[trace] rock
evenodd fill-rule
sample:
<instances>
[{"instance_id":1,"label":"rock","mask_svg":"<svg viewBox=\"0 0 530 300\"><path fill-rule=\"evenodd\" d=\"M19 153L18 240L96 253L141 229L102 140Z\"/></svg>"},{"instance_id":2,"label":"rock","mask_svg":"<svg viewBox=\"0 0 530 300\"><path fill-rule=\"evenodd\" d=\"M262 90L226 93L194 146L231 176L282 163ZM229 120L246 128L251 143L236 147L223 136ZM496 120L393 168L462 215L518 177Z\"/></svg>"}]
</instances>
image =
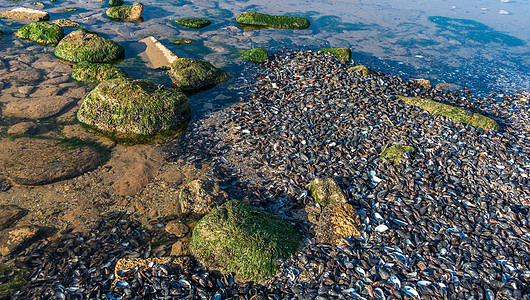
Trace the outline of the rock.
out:
<instances>
[{"instance_id":1,"label":"rock","mask_svg":"<svg viewBox=\"0 0 530 300\"><path fill-rule=\"evenodd\" d=\"M39 239L44 237L52 229L32 225L27 226L23 226L8 228L0 231L0 255L5 256L16 253L33 242Z\"/></svg>"},{"instance_id":2,"label":"rock","mask_svg":"<svg viewBox=\"0 0 530 300\"><path fill-rule=\"evenodd\" d=\"M188 121L190 117L190 103L184 94L158 86L146 80L114 79L102 82L89 93L84 100L77 114L78 120L103 131L147 135L172 129Z\"/></svg>"},{"instance_id":3,"label":"rock","mask_svg":"<svg viewBox=\"0 0 530 300\"><path fill-rule=\"evenodd\" d=\"M185 236L189 233L190 229L187 225L179 221L175 220L173 220L166 224L165 229L169 234L174 234L177 238L181 238Z\"/></svg>"},{"instance_id":4,"label":"rock","mask_svg":"<svg viewBox=\"0 0 530 300\"><path fill-rule=\"evenodd\" d=\"M149 66L156 69L164 67L169 68L171 65L178 57L173 53L153 36L150 36L146 38L138 41L145 44L145 48L144 53L147 58L149 62Z\"/></svg>"},{"instance_id":5,"label":"rock","mask_svg":"<svg viewBox=\"0 0 530 300\"><path fill-rule=\"evenodd\" d=\"M109 6L113 7L116 6L120 6L124 4L123 0L109 0L108 2Z\"/></svg>"},{"instance_id":6,"label":"rock","mask_svg":"<svg viewBox=\"0 0 530 300\"><path fill-rule=\"evenodd\" d=\"M458 85L447 83L440 83L436 85L435 88L439 90L445 90L454 91L460 88Z\"/></svg>"},{"instance_id":7,"label":"rock","mask_svg":"<svg viewBox=\"0 0 530 300\"><path fill-rule=\"evenodd\" d=\"M99 36L95 33L82 29L78 29L65 36L59 43L55 51L56 57L72 62L79 62L84 61L96 63L113 62L125 58L125 52L123 47L117 43Z\"/></svg>"},{"instance_id":8,"label":"rock","mask_svg":"<svg viewBox=\"0 0 530 300\"><path fill-rule=\"evenodd\" d=\"M407 152L413 153L415 151L414 147L406 145L393 145L391 146L386 148L380 155L380 157L382 157L386 158L390 160L395 164L396 164L400 163L403 158L403 155Z\"/></svg>"},{"instance_id":9,"label":"rock","mask_svg":"<svg viewBox=\"0 0 530 300\"><path fill-rule=\"evenodd\" d=\"M18 70L15 72L11 72L7 74L2 79L12 84L21 85L34 85L36 81L40 81L42 78L42 74L39 70L33 69L24 69L22 70Z\"/></svg>"},{"instance_id":10,"label":"rock","mask_svg":"<svg viewBox=\"0 0 530 300\"><path fill-rule=\"evenodd\" d=\"M309 20L305 18L300 17L282 16L277 16L265 14L254 12L244 12L236 17L237 25L249 25L262 26L268 28L293 29L307 29L311 24Z\"/></svg>"},{"instance_id":11,"label":"rock","mask_svg":"<svg viewBox=\"0 0 530 300\"><path fill-rule=\"evenodd\" d=\"M2 115L6 117L13 117L31 119L37 120L51 117L59 113L71 103L75 100L64 96L49 96L51 97L37 98L30 98L19 101L11 102L7 103L2 111Z\"/></svg>"},{"instance_id":12,"label":"rock","mask_svg":"<svg viewBox=\"0 0 530 300\"><path fill-rule=\"evenodd\" d=\"M25 39L44 45L54 45L58 44L63 37L64 33L63 29L59 26L55 24L46 22L33 22L25 25L13 34L19 37Z\"/></svg>"},{"instance_id":13,"label":"rock","mask_svg":"<svg viewBox=\"0 0 530 300\"><path fill-rule=\"evenodd\" d=\"M357 66L350 68L346 71L353 72L359 72L361 73L363 77L365 77L369 76L370 72L370 69L367 67L363 65L357 65Z\"/></svg>"},{"instance_id":14,"label":"rock","mask_svg":"<svg viewBox=\"0 0 530 300\"><path fill-rule=\"evenodd\" d=\"M189 216L197 218L202 217L228 200L227 194L221 190L217 183L211 179L196 179L179 187L177 193L180 209L180 214L187 217Z\"/></svg>"},{"instance_id":15,"label":"rock","mask_svg":"<svg viewBox=\"0 0 530 300\"><path fill-rule=\"evenodd\" d=\"M429 80L425 79L414 79L415 82L422 86L426 89L431 89L432 87L432 86Z\"/></svg>"},{"instance_id":16,"label":"rock","mask_svg":"<svg viewBox=\"0 0 530 300\"><path fill-rule=\"evenodd\" d=\"M76 65L71 77L77 81L88 82L99 82L112 79L125 78L129 77L127 73L121 69L117 68L110 64L96 63L85 62L81 62Z\"/></svg>"},{"instance_id":17,"label":"rock","mask_svg":"<svg viewBox=\"0 0 530 300\"><path fill-rule=\"evenodd\" d=\"M251 62L258 63L268 60L269 56L266 50L262 48L256 48L248 50L242 49L238 51L238 55Z\"/></svg>"},{"instance_id":18,"label":"rock","mask_svg":"<svg viewBox=\"0 0 530 300\"><path fill-rule=\"evenodd\" d=\"M231 78L231 75L227 72L217 68L208 62L203 60L197 60L186 58L179 58L172 63L170 73L173 84L184 91L205 89L226 81Z\"/></svg>"},{"instance_id":19,"label":"rock","mask_svg":"<svg viewBox=\"0 0 530 300\"><path fill-rule=\"evenodd\" d=\"M20 122L9 127L7 133L13 135L32 135L38 133L39 129L39 127L33 122Z\"/></svg>"},{"instance_id":20,"label":"rock","mask_svg":"<svg viewBox=\"0 0 530 300\"><path fill-rule=\"evenodd\" d=\"M52 22L52 23L63 28L73 28L80 27L80 25L79 24L68 19L58 19L53 21Z\"/></svg>"},{"instance_id":21,"label":"rock","mask_svg":"<svg viewBox=\"0 0 530 300\"><path fill-rule=\"evenodd\" d=\"M347 47L338 47L334 48L323 48L317 51L319 53L329 53L333 55L336 59L340 61L347 62L351 60L351 49Z\"/></svg>"},{"instance_id":22,"label":"rock","mask_svg":"<svg viewBox=\"0 0 530 300\"><path fill-rule=\"evenodd\" d=\"M347 203L334 203L325 207L322 211L316 231L315 238L316 242L320 244L340 245L345 237L357 237L361 236L361 232L357 229L356 212L355 208L351 205Z\"/></svg>"},{"instance_id":23,"label":"rock","mask_svg":"<svg viewBox=\"0 0 530 300\"><path fill-rule=\"evenodd\" d=\"M28 212L14 205L0 205L0 231L1 231L13 225L27 213Z\"/></svg>"},{"instance_id":24,"label":"rock","mask_svg":"<svg viewBox=\"0 0 530 300\"><path fill-rule=\"evenodd\" d=\"M5 177L18 184L27 185L39 185L53 182L77 176L85 172L96 168L100 163L102 159L99 152L94 148L74 139L67 140L34 138L23 137L12 140L6 139L0 141L0 175Z\"/></svg>"},{"instance_id":25,"label":"rock","mask_svg":"<svg viewBox=\"0 0 530 300\"><path fill-rule=\"evenodd\" d=\"M190 246L192 254L205 266L212 270L218 270L225 274L234 272L236 281L241 282L250 281L261 282L276 272L275 261L280 258L286 258L294 254L302 240L298 231L288 223L269 213L236 200L231 200L211 212L197 223L194 229Z\"/></svg>"},{"instance_id":26,"label":"rock","mask_svg":"<svg viewBox=\"0 0 530 300\"><path fill-rule=\"evenodd\" d=\"M109 18L118 20L123 21L132 21L139 20L142 16L143 11L145 7L140 3L135 3L132 5L116 6L112 6L106 10L106 14Z\"/></svg>"},{"instance_id":27,"label":"rock","mask_svg":"<svg viewBox=\"0 0 530 300\"><path fill-rule=\"evenodd\" d=\"M190 44L196 42L196 40L185 38L179 38L181 39L177 39L171 42L176 45L181 45Z\"/></svg>"},{"instance_id":28,"label":"rock","mask_svg":"<svg viewBox=\"0 0 530 300\"><path fill-rule=\"evenodd\" d=\"M189 255L191 254L190 247L190 240L188 239L182 239L177 241L172 245L171 254L169 255L177 257L178 256Z\"/></svg>"},{"instance_id":29,"label":"rock","mask_svg":"<svg viewBox=\"0 0 530 300\"><path fill-rule=\"evenodd\" d=\"M0 178L0 191L4 192L9 190L12 186L10 182L6 179L4 178Z\"/></svg>"},{"instance_id":30,"label":"rock","mask_svg":"<svg viewBox=\"0 0 530 300\"><path fill-rule=\"evenodd\" d=\"M48 13L43 11L32 9L22 7L18 7L7 11L1 12L0 13L0 18L4 18L24 20L41 21L45 21L49 20L50 17Z\"/></svg>"},{"instance_id":31,"label":"rock","mask_svg":"<svg viewBox=\"0 0 530 300\"><path fill-rule=\"evenodd\" d=\"M211 24L211 21L197 18L185 18L181 19L175 20L176 23L184 27L195 29L200 29L205 27Z\"/></svg>"},{"instance_id":32,"label":"rock","mask_svg":"<svg viewBox=\"0 0 530 300\"><path fill-rule=\"evenodd\" d=\"M339 186L335 180L331 178L317 178L311 182L308 189L310 193L314 199L320 206L325 207L331 204L336 203L346 203L347 199Z\"/></svg>"}]
</instances>

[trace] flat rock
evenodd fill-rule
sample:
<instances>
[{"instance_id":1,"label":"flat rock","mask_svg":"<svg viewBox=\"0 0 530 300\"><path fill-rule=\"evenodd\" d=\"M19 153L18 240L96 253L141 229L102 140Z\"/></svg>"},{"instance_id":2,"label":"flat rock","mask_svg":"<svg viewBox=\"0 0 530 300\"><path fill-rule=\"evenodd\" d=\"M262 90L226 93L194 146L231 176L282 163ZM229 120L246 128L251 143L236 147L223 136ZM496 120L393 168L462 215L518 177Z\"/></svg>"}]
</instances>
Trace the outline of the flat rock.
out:
<instances>
[{"instance_id":1,"label":"flat rock","mask_svg":"<svg viewBox=\"0 0 530 300\"><path fill-rule=\"evenodd\" d=\"M31 122L20 122L9 127L7 133L13 135L30 135L35 134L39 131L39 127L35 123Z\"/></svg>"},{"instance_id":2,"label":"flat rock","mask_svg":"<svg viewBox=\"0 0 530 300\"><path fill-rule=\"evenodd\" d=\"M22 209L15 205L0 205L0 231L1 231L13 225L14 224L21 218L26 214L26 210Z\"/></svg>"},{"instance_id":3,"label":"flat rock","mask_svg":"<svg viewBox=\"0 0 530 300\"><path fill-rule=\"evenodd\" d=\"M190 227L185 224L177 220L173 220L166 224L165 229L169 234L172 234L179 238L186 236L190 231Z\"/></svg>"},{"instance_id":4,"label":"flat rock","mask_svg":"<svg viewBox=\"0 0 530 300\"><path fill-rule=\"evenodd\" d=\"M0 255L5 256L16 253L33 242L45 236L44 235L51 229L38 226L31 225L27 226L24 226L8 228L0 231Z\"/></svg>"},{"instance_id":5,"label":"flat rock","mask_svg":"<svg viewBox=\"0 0 530 300\"><path fill-rule=\"evenodd\" d=\"M330 204L339 202L346 203L347 199L339 186L335 180L331 178L317 178L311 182L309 187L309 191L314 199L316 203L320 204L323 208Z\"/></svg>"},{"instance_id":6,"label":"flat rock","mask_svg":"<svg viewBox=\"0 0 530 300\"><path fill-rule=\"evenodd\" d=\"M152 35L139 41L141 43L145 44L145 50L140 55L147 59L150 67L155 68L166 67L170 67L173 62L179 57L173 53L166 47L155 38Z\"/></svg>"},{"instance_id":7,"label":"flat rock","mask_svg":"<svg viewBox=\"0 0 530 300\"><path fill-rule=\"evenodd\" d=\"M43 11L27 8L22 7L18 7L7 11L1 12L0 13L0 18L4 18L24 20L43 21L47 21L50 17L48 13Z\"/></svg>"},{"instance_id":8,"label":"flat rock","mask_svg":"<svg viewBox=\"0 0 530 300\"><path fill-rule=\"evenodd\" d=\"M0 175L8 178L17 184L28 185L39 185L53 182L77 176L85 172L96 168L100 163L101 159L100 155L94 148L84 145L67 144L64 140L32 138L25 137L12 140L6 139L0 141Z\"/></svg>"},{"instance_id":9,"label":"flat rock","mask_svg":"<svg viewBox=\"0 0 530 300\"><path fill-rule=\"evenodd\" d=\"M52 23L58 25L59 27L66 28L74 28L79 27L81 26L77 23L68 19L58 19L53 21L52 22Z\"/></svg>"},{"instance_id":10,"label":"flat rock","mask_svg":"<svg viewBox=\"0 0 530 300\"><path fill-rule=\"evenodd\" d=\"M2 111L2 115L6 117L13 117L31 119L37 120L51 117L57 114L74 101L76 99L62 96L49 96L51 97L37 98L31 98L7 103Z\"/></svg>"},{"instance_id":11,"label":"flat rock","mask_svg":"<svg viewBox=\"0 0 530 300\"><path fill-rule=\"evenodd\" d=\"M179 200L180 208L180 215L185 216L202 217L228 200L228 195L220 189L219 185L213 179L197 179L181 186L177 192L177 196Z\"/></svg>"},{"instance_id":12,"label":"flat rock","mask_svg":"<svg viewBox=\"0 0 530 300\"><path fill-rule=\"evenodd\" d=\"M361 236L360 232L357 228L356 216L357 212L353 206L347 203L333 203L324 208L323 212L320 216L318 225L316 231L315 239L317 243L321 244L340 245L344 238L355 236Z\"/></svg>"}]
</instances>

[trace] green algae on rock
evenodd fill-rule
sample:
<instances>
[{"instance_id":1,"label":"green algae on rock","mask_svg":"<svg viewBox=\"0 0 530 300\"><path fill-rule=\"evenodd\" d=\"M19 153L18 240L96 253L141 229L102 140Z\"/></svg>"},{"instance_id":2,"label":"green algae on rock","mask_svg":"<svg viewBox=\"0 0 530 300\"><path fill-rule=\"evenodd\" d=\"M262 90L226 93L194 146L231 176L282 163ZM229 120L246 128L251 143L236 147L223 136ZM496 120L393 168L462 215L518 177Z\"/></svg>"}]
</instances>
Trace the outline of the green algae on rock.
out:
<instances>
[{"instance_id":1,"label":"green algae on rock","mask_svg":"<svg viewBox=\"0 0 530 300\"><path fill-rule=\"evenodd\" d=\"M394 145L386 148L379 156L390 160L395 164L396 164L400 163L403 158L403 155L407 152L414 153L415 151L414 147L406 145L398 144L399 145Z\"/></svg>"},{"instance_id":2,"label":"green algae on rock","mask_svg":"<svg viewBox=\"0 0 530 300\"><path fill-rule=\"evenodd\" d=\"M110 19L121 20L121 21L138 20L142 17L144 6L140 3L134 3L133 5L113 6L107 9L106 14Z\"/></svg>"},{"instance_id":3,"label":"green algae on rock","mask_svg":"<svg viewBox=\"0 0 530 300\"><path fill-rule=\"evenodd\" d=\"M57 45L64 35L63 29L59 26L55 24L47 22L32 22L25 25L13 34L19 37L25 39L44 45Z\"/></svg>"},{"instance_id":4,"label":"green algae on rock","mask_svg":"<svg viewBox=\"0 0 530 300\"><path fill-rule=\"evenodd\" d=\"M196 42L196 40L185 38L181 38L177 39L171 42L176 45L181 45L190 44Z\"/></svg>"},{"instance_id":5,"label":"green algae on rock","mask_svg":"<svg viewBox=\"0 0 530 300\"><path fill-rule=\"evenodd\" d=\"M309 20L305 18L300 17L284 16L277 16L254 12L244 12L236 17L237 23L245 25L263 26L265 28L293 29L307 29L311 24Z\"/></svg>"},{"instance_id":6,"label":"green algae on rock","mask_svg":"<svg viewBox=\"0 0 530 300\"><path fill-rule=\"evenodd\" d=\"M123 78L129 78L128 74L124 71L110 64L99 63L79 62L75 68L72 74L72 78L77 81L90 82L99 82L112 79Z\"/></svg>"},{"instance_id":7,"label":"green algae on rock","mask_svg":"<svg viewBox=\"0 0 530 300\"><path fill-rule=\"evenodd\" d=\"M230 73L215 67L207 61L184 58L179 58L172 63L170 73L173 84L178 88L187 91L198 90L211 87L228 80L231 78Z\"/></svg>"},{"instance_id":8,"label":"green algae on rock","mask_svg":"<svg viewBox=\"0 0 530 300\"><path fill-rule=\"evenodd\" d=\"M409 105L415 106L434 114L438 114L454 121L458 122L488 131L500 129L498 123L490 118L480 114L471 112L467 110L457 107L427 99L416 97L412 97L398 96L400 100Z\"/></svg>"},{"instance_id":9,"label":"green algae on rock","mask_svg":"<svg viewBox=\"0 0 530 300\"><path fill-rule=\"evenodd\" d=\"M118 6L120 6L124 4L124 1L122 0L109 0L108 2L109 6L113 7Z\"/></svg>"},{"instance_id":10,"label":"green algae on rock","mask_svg":"<svg viewBox=\"0 0 530 300\"><path fill-rule=\"evenodd\" d=\"M211 212L199 221L194 229L190 246L192 253L203 265L226 274L231 272L235 272L235 278L239 283L248 281L261 282L275 273L275 261L280 258L287 258L294 254L301 243L302 239L298 231L288 223L278 217L254 207L236 200L231 200Z\"/></svg>"},{"instance_id":11,"label":"green algae on rock","mask_svg":"<svg viewBox=\"0 0 530 300\"><path fill-rule=\"evenodd\" d=\"M319 204L320 206L325 207L329 205L335 203L346 203L347 199L339 186L335 180L331 178L317 178L311 182L308 189L315 202Z\"/></svg>"},{"instance_id":12,"label":"green algae on rock","mask_svg":"<svg viewBox=\"0 0 530 300\"><path fill-rule=\"evenodd\" d=\"M14 292L21 290L26 283L25 275L26 271L20 270L16 270L6 265L0 265L0 299L10 299Z\"/></svg>"},{"instance_id":13,"label":"green algae on rock","mask_svg":"<svg viewBox=\"0 0 530 300\"><path fill-rule=\"evenodd\" d=\"M336 59L340 61L347 62L351 60L351 49L347 47L337 47L333 48L323 48L317 51L319 53L329 53L333 55Z\"/></svg>"},{"instance_id":14,"label":"green algae on rock","mask_svg":"<svg viewBox=\"0 0 530 300\"><path fill-rule=\"evenodd\" d=\"M365 77L369 76L370 72L370 69L367 67L363 65L359 65L352 67L347 70L349 72L361 72L362 76Z\"/></svg>"},{"instance_id":15,"label":"green algae on rock","mask_svg":"<svg viewBox=\"0 0 530 300\"><path fill-rule=\"evenodd\" d=\"M195 29L200 29L205 27L211 24L211 21L203 19L197 18L182 18L184 19L179 19L175 20L176 23L184 27Z\"/></svg>"},{"instance_id":16,"label":"green algae on rock","mask_svg":"<svg viewBox=\"0 0 530 300\"><path fill-rule=\"evenodd\" d=\"M256 48L247 50L246 49L242 49L238 51L238 55L251 62L258 63L260 63L269 59L269 56L266 50L262 48Z\"/></svg>"},{"instance_id":17,"label":"green algae on rock","mask_svg":"<svg viewBox=\"0 0 530 300\"><path fill-rule=\"evenodd\" d=\"M170 130L188 121L190 116L190 104L186 96L182 93L158 86L149 81L143 80L121 79L115 79L102 82L89 93L84 100L77 114L78 121L94 127L98 130L131 134L149 135L164 131Z\"/></svg>"},{"instance_id":18,"label":"green algae on rock","mask_svg":"<svg viewBox=\"0 0 530 300\"><path fill-rule=\"evenodd\" d=\"M55 56L61 59L71 62L80 62L84 61L96 63L114 62L123 59L125 55L125 50L121 45L113 41L104 38L97 35L97 33L82 29L78 29L65 36L59 43L55 51Z\"/></svg>"}]
</instances>

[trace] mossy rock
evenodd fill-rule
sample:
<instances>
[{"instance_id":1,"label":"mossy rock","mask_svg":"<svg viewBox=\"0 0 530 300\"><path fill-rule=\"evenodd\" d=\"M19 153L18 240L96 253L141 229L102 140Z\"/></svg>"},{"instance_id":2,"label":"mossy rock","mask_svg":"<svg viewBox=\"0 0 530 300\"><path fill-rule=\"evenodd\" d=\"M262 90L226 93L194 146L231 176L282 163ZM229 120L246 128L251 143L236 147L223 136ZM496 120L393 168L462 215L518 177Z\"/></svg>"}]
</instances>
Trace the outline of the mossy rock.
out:
<instances>
[{"instance_id":1,"label":"mossy rock","mask_svg":"<svg viewBox=\"0 0 530 300\"><path fill-rule=\"evenodd\" d=\"M390 160L395 164L396 164L400 163L403 158L403 155L407 152L414 153L415 151L414 147L406 145L398 144L399 145L394 145L390 147L387 147L380 155L380 157L386 158Z\"/></svg>"},{"instance_id":2,"label":"mossy rock","mask_svg":"<svg viewBox=\"0 0 530 300\"><path fill-rule=\"evenodd\" d=\"M44 45L57 45L64 35L63 29L59 26L55 24L47 22L33 22L25 25L18 30L14 34L19 37L25 39Z\"/></svg>"},{"instance_id":3,"label":"mossy rock","mask_svg":"<svg viewBox=\"0 0 530 300\"><path fill-rule=\"evenodd\" d=\"M308 189L315 202L319 204L320 206L325 207L331 204L336 203L346 203L347 199L339 186L335 180L331 178L317 178L311 182Z\"/></svg>"},{"instance_id":4,"label":"mossy rock","mask_svg":"<svg viewBox=\"0 0 530 300\"><path fill-rule=\"evenodd\" d=\"M172 63L170 72L173 83L177 88L188 91L208 88L229 80L231 77L230 73L217 68L208 62L203 60L198 60L186 58L179 58Z\"/></svg>"},{"instance_id":5,"label":"mossy rock","mask_svg":"<svg viewBox=\"0 0 530 300\"><path fill-rule=\"evenodd\" d=\"M294 254L302 240L298 231L288 223L271 214L236 200L231 200L211 212L198 222L194 229L190 246L192 253L203 265L226 274L232 272L236 274L235 278L239 283L248 281L261 282L275 273L275 261L280 258L287 258Z\"/></svg>"},{"instance_id":6,"label":"mossy rock","mask_svg":"<svg viewBox=\"0 0 530 300\"><path fill-rule=\"evenodd\" d=\"M248 50L242 49L238 51L238 55L251 62L256 63L260 63L265 61L269 59L269 56L266 50L262 48L256 48Z\"/></svg>"},{"instance_id":7,"label":"mossy rock","mask_svg":"<svg viewBox=\"0 0 530 300\"><path fill-rule=\"evenodd\" d=\"M149 81L143 80L121 79L115 79L102 82L89 93L84 100L77 114L78 120L99 130L104 131L131 134L149 135L164 131L170 130L188 121L190 116L190 104L185 94L166 88L160 87Z\"/></svg>"},{"instance_id":8,"label":"mossy rock","mask_svg":"<svg viewBox=\"0 0 530 300\"><path fill-rule=\"evenodd\" d=\"M118 6L122 6L124 3L124 1L122 0L109 0L108 2L109 6L114 7Z\"/></svg>"},{"instance_id":9,"label":"mossy rock","mask_svg":"<svg viewBox=\"0 0 530 300\"><path fill-rule=\"evenodd\" d=\"M10 299L14 292L21 290L24 285L26 284L26 280L24 275L27 271L20 270L16 270L6 265L0 265L0 299Z\"/></svg>"},{"instance_id":10,"label":"mossy rock","mask_svg":"<svg viewBox=\"0 0 530 300\"><path fill-rule=\"evenodd\" d=\"M300 17L286 16L277 16L254 12L244 12L236 17L237 23L247 25L262 26L268 28L291 29L307 29L311 24L309 20L305 18Z\"/></svg>"},{"instance_id":11,"label":"mossy rock","mask_svg":"<svg viewBox=\"0 0 530 300\"><path fill-rule=\"evenodd\" d=\"M500 128L497 122L490 118L477 113L473 113L467 110L457 107L427 99L416 97L410 97L398 96L400 100L409 105L416 106L433 114L437 114L458 122L488 131L497 130Z\"/></svg>"},{"instance_id":12,"label":"mossy rock","mask_svg":"<svg viewBox=\"0 0 530 300\"><path fill-rule=\"evenodd\" d=\"M176 23L184 27L195 29L200 29L205 27L211 24L211 21L203 19L197 18L182 18L184 19L179 19L175 20Z\"/></svg>"},{"instance_id":13,"label":"mossy rock","mask_svg":"<svg viewBox=\"0 0 530 300\"><path fill-rule=\"evenodd\" d=\"M367 67L363 65L359 65L352 67L347 70L350 72L361 72L362 76L364 77L368 77L370 73L370 69Z\"/></svg>"},{"instance_id":14,"label":"mossy rock","mask_svg":"<svg viewBox=\"0 0 530 300\"><path fill-rule=\"evenodd\" d=\"M318 53L329 53L333 55L336 59L340 61L347 62L351 60L351 57L352 53L350 48L346 47L337 47L335 48L323 48L319 50L318 49Z\"/></svg>"},{"instance_id":15,"label":"mossy rock","mask_svg":"<svg viewBox=\"0 0 530 300\"><path fill-rule=\"evenodd\" d=\"M185 38L181 38L177 39L171 42L176 45L181 45L190 44L196 42L196 40Z\"/></svg>"},{"instance_id":16,"label":"mossy rock","mask_svg":"<svg viewBox=\"0 0 530 300\"><path fill-rule=\"evenodd\" d=\"M56 47L55 56L61 59L72 62L80 62L84 61L98 63L114 62L123 59L125 56L125 50L121 45L113 41L104 38L97 35L97 33L83 29L79 29L72 32L63 38Z\"/></svg>"},{"instance_id":17,"label":"mossy rock","mask_svg":"<svg viewBox=\"0 0 530 300\"><path fill-rule=\"evenodd\" d=\"M72 78L77 81L88 82L99 82L112 79L123 78L129 78L128 74L124 71L109 64L92 63L86 62L80 62L75 68L72 74Z\"/></svg>"},{"instance_id":18,"label":"mossy rock","mask_svg":"<svg viewBox=\"0 0 530 300\"><path fill-rule=\"evenodd\" d=\"M131 21L138 20L142 17L144 6L140 3L134 3L133 5L113 6L107 9L106 14L110 19L118 20L122 21L126 21L130 20Z\"/></svg>"}]
</instances>

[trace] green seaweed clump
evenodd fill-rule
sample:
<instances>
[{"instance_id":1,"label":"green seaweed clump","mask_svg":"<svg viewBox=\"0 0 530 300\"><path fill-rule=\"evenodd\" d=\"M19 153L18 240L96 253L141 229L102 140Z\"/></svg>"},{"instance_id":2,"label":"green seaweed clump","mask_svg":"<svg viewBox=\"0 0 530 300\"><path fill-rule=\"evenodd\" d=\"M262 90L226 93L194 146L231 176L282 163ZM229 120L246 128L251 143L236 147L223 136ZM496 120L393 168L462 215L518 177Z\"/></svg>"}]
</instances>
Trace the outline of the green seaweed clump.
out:
<instances>
[{"instance_id":1,"label":"green seaweed clump","mask_svg":"<svg viewBox=\"0 0 530 300\"><path fill-rule=\"evenodd\" d=\"M111 20L126 21L138 21L142 22L143 20L142 15L144 10L144 6L140 3L135 3L132 5L112 6L107 9L106 14Z\"/></svg>"},{"instance_id":2,"label":"green seaweed clump","mask_svg":"<svg viewBox=\"0 0 530 300\"><path fill-rule=\"evenodd\" d=\"M18 30L14 34L19 37L25 39L44 45L57 45L64 35L63 29L59 26L55 24L47 22L32 22L25 25Z\"/></svg>"},{"instance_id":3,"label":"green seaweed clump","mask_svg":"<svg viewBox=\"0 0 530 300\"><path fill-rule=\"evenodd\" d=\"M340 61L347 62L351 60L351 57L352 53L350 48L346 47L338 47L334 48L323 48L317 51L319 53L329 53L333 55L336 59Z\"/></svg>"},{"instance_id":4,"label":"green seaweed clump","mask_svg":"<svg viewBox=\"0 0 530 300\"><path fill-rule=\"evenodd\" d=\"M104 38L97 35L97 33L83 29L79 29L70 33L59 42L55 51L55 56L61 59L71 62L80 62L84 61L98 63L114 62L123 59L125 56L125 49L119 44L113 41Z\"/></svg>"},{"instance_id":5,"label":"green seaweed clump","mask_svg":"<svg viewBox=\"0 0 530 300\"><path fill-rule=\"evenodd\" d=\"M0 299L10 299L14 292L19 291L26 283L24 276L25 271L16 271L9 267L5 265L0 265Z\"/></svg>"},{"instance_id":6,"label":"green seaweed clump","mask_svg":"<svg viewBox=\"0 0 530 300\"><path fill-rule=\"evenodd\" d=\"M404 153L409 152L414 154L415 150L412 146L397 144L399 145L394 145L385 149L380 155L380 157L386 158L390 160L395 164L398 164L403 158Z\"/></svg>"},{"instance_id":7,"label":"green seaweed clump","mask_svg":"<svg viewBox=\"0 0 530 300\"><path fill-rule=\"evenodd\" d=\"M251 62L256 63L260 63L269 59L269 56L266 50L262 48L253 48L255 49L250 49L248 50L242 49L238 51L238 55Z\"/></svg>"},{"instance_id":8,"label":"green seaweed clump","mask_svg":"<svg viewBox=\"0 0 530 300\"><path fill-rule=\"evenodd\" d=\"M124 2L123 0L109 0L108 3L110 7L121 6L125 3Z\"/></svg>"},{"instance_id":9,"label":"green seaweed clump","mask_svg":"<svg viewBox=\"0 0 530 300\"><path fill-rule=\"evenodd\" d=\"M201 60L197 60L186 58L179 58L172 63L170 75L173 83L177 88L189 91L209 88L226 81L230 79L231 77L230 73L215 67L207 61Z\"/></svg>"},{"instance_id":10,"label":"green seaweed clump","mask_svg":"<svg viewBox=\"0 0 530 300\"><path fill-rule=\"evenodd\" d=\"M416 97L409 97L399 96L400 100L409 105L416 106L433 114L437 114L458 122L488 131L497 130L500 128L497 122L490 118L477 113L473 113L467 110L457 107L427 99Z\"/></svg>"},{"instance_id":11,"label":"green seaweed clump","mask_svg":"<svg viewBox=\"0 0 530 300\"><path fill-rule=\"evenodd\" d=\"M181 38L177 39L171 42L176 45L181 45L190 44L196 42L196 40L185 38Z\"/></svg>"},{"instance_id":12,"label":"green seaweed clump","mask_svg":"<svg viewBox=\"0 0 530 300\"><path fill-rule=\"evenodd\" d=\"M263 26L263 28L295 29L307 29L311 24L309 20L305 18L301 17L285 16L277 16L254 12L245 12L235 17L238 24L259 26Z\"/></svg>"},{"instance_id":13,"label":"green seaweed clump","mask_svg":"<svg viewBox=\"0 0 530 300\"><path fill-rule=\"evenodd\" d=\"M112 79L123 78L129 78L128 74L124 71L110 64L95 63L85 62L79 62L75 68L72 74L72 78L77 81L88 82L99 82Z\"/></svg>"},{"instance_id":14,"label":"green seaweed clump","mask_svg":"<svg viewBox=\"0 0 530 300\"><path fill-rule=\"evenodd\" d=\"M176 23L184 27L195 29L200 29L205 27L211 24L211 21L197 18L182 18L184 19L179 19L175 20Z\"/></svg>"},{"instance_id":15,"label":"green seaweed clump","mask_svg":"<svg viewBox=\"0 0 530 300\"><path fill-rule=\"evenodd\" d=\"M353 67L352 67L347 70L349 72L361 72L362 76L365 77L369 76L370 72L369 68L363 65L358 65Z\"/></svg>"},{"instance_id":16,"label":"green seaweed clump","mask_svg":"<svg viewBox=\"0 0 530 300\"><path fill-rule=\"evenodd\" d=\"M203 265L226 274L232 272L236 274L235 278L239 283L248 281L261 282L276 272L275 261L280 258L287 258L293 255L300 245L302 239L298 231L291 225L278 217L254 207L236 200L231 200L212 211L197 223L194 229L190 246L192 253Z\"/></svg>"}]
</instances>

